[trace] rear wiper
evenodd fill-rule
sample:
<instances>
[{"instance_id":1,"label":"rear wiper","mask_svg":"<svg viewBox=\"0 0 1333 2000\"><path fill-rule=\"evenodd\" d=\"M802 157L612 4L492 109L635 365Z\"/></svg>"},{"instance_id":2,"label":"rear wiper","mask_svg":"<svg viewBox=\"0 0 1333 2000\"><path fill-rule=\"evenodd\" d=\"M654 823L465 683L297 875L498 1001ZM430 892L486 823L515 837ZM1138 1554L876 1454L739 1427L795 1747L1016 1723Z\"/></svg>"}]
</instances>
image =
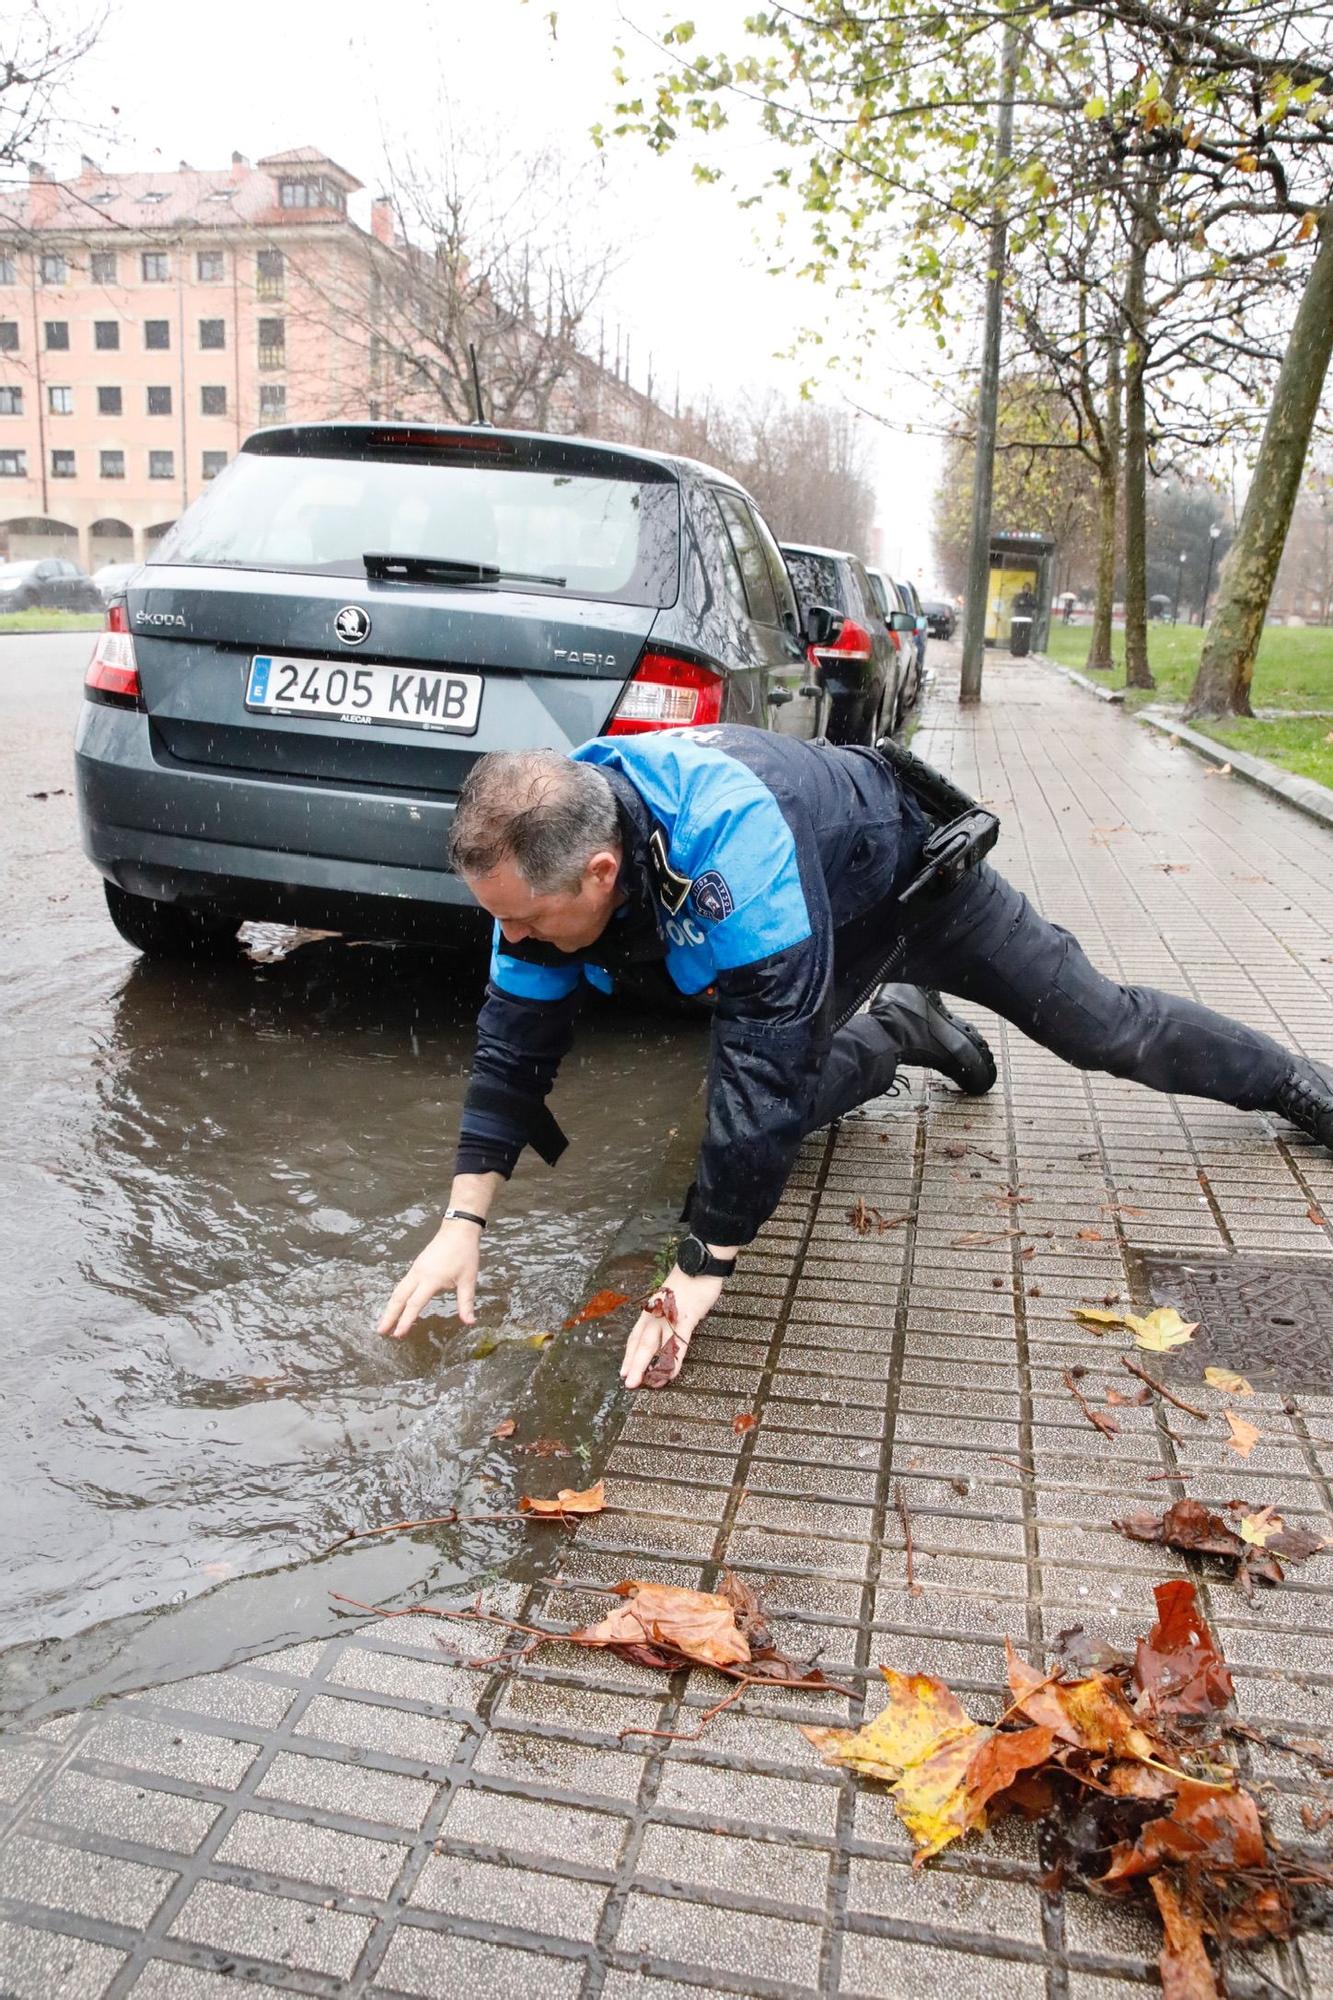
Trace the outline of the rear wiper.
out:
<instances>
[{"instance_id":1,"label":"rear wiper","mask_svg":"<svg viewBox=\"0 0 1333 2000\"><path fill-rule=\"evenodd\" d=\"M567 580L563 577L503 571L497 566L479 562L427 556L399 556L373 552L364 554L362 559L367 579L372 580L430 583L435 582L467 586L508 582L542 584L562 588Z\"/></svg>"}]
</instances>

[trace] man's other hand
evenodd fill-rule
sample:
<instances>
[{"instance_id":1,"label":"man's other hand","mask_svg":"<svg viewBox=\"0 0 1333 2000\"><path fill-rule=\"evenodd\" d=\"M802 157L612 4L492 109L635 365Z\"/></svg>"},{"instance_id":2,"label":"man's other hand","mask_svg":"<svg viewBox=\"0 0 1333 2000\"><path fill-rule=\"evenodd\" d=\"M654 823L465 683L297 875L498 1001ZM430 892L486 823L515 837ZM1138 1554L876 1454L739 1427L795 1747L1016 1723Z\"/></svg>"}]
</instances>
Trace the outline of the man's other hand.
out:
<instances>
[{"instance_id":1,"label":"man's other hand","mask_svg":"<svg viewBox=\"0 0 1333 2000\"><path fill-rule=\"evenodd\" d=\"M473 1223L460 1220L443 1221L437 1235L415 1261L392 1295L378 1326L378 1334L399 1340L408 1333L423 1310L438 1293L455 1292L458 1317L465 1326L475 1324L475 1297L479 1266L481 1230Z\"/></svg>"},{"instance_id":2,"label":"man's other hand","mask_svg":"<svg viewBox=\"0 0 1333 2000\"><path fill-rule=\"evenodd\" d=\"M619 1373L625 1387L631 1391L641 1386L645 1373L674 1333L677 1351L676 1361L669 1380L679 1375L692 1333L715 1304L723 1289L724 1280L716 1277L691 1277L674 1267L659 1289L670 1289L675 1299L677 1315L674 1329L663 1318L645 1311L640 1316L629 1337Z\"/></svg>"}]
</instances>

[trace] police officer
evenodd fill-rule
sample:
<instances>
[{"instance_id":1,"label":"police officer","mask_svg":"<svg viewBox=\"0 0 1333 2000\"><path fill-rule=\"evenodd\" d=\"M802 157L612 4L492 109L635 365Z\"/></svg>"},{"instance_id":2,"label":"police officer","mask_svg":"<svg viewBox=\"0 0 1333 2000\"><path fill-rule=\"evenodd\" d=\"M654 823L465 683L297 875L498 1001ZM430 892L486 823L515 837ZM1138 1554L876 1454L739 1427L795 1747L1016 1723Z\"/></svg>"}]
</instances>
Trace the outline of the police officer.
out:
<instances>
[{"instance_id":1,"label":"police officer","mask_svg":"<svg viewBox=\"0 0 1333 2000\"><path fill-rule=\"evenodd\" d=\"M1276 1112L1333 1147L1333 1072L1192 1001L1100 975L1069 933L1043 919L1019 892L983 863L937 894L899 904L931 828L923 811L879 753L726 726L593 740L575 751L487 755L475 764L459 799L452 836L452 863L497 925L490 978L462 1120L451 1199L438 1233L394 1291L378 1330L401 1338L436 1293L453 1292L461 1321L473 1323L480 1239L496 1192L527 1144L552 1165L566 1144L545 1102L572 1038L581 988L664 975L678 991L713 1001L706 1128L682 1219L689 1225L668 1280L678 1307L676 1363L748 1244L777 1205L803 1137L890 1087L901 1064L929 1066L970 1095L990 1090L997 1072L986 1042L941 1004L939 988L994 1011L1070 1062L1173 1091ZM630 1336L620 1374L633 1389L668 1341L665 1322L644 1312Z\"/></svg>"}]
</instances>

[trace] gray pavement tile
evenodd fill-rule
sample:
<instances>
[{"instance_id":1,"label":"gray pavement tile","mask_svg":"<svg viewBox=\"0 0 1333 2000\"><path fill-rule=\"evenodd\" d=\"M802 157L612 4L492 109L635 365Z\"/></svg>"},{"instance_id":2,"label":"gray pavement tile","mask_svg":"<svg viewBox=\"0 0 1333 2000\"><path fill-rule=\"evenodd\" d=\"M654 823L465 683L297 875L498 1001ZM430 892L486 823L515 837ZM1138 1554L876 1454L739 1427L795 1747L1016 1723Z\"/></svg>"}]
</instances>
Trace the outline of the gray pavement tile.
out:
<instances>
[{"instance_id":1,"label":"gray pavement tile","mask_svg":"<svg viewBox=\"0 0 1333 2000\"><path fill-rule=\"evenodd\" d=\"M438 1786L418 1778L371 1769L337 1760L280 1752L256 1787L256 1795L340 1815L414 1830L420 1827L437 1794Z\"/></svg>"},{"instance_id":2,"label":"gray pavement tile","mask_svg":"<svg viewBox=\"0 0 1333 2000\"><path fill-rule=\"evenodd\" d=\"M848 1914L894 1918L932 1927L941 1933L960 1931L982 1936L1014 1938L1037 1944L1042 1942L1041 1899L1037 1883L1014 1883L956 1869L914 1870L910 1865L854 1857L850 1862L847 1904Z\"/></svg>"},{"instance_id":3,"label":"gray pavement tile","mask_svg":"<svg viewBox=\"0 0 1333 2000\"><path fill-rule=\"evenodd\" d=\"M0 1971L7 2000L98 2000L124 1962L125 1954L110 1947L0 1919Z\"/></svg>"},{"instance_id":4,"label":"gray pavement tile","mask_svg":"<svg viewBox=\"0 0 1333 2000\"><path fill-rule=\"evenodd\" d=\"M615 1942L618 1952L641 1952L680 1964L696 1965L719 1972L813 1987L818 1974L821 1932L815 1925L732 1910L722 1913L690 1901L651 1896L637 1889L629 1897Z\"/></svg>"},{"instance_id":5,"label":"gray pavement tile","mask_svg":"<svg viewBox=\"0 0 1333 2000\"><path fill-rule=\"evenodd\" d=\"M497 1792L468 1788L454 1797L445 1816L443 1833L451 1843L465 1842L477 1846L556 1859L590 1868L615 1868L630 1822L608 1811L600 1812Z\"/></svg>"},{"instance_id":6,"label":"gray pavement tile","mask_svg":"<svg viewBox=\"0 0 1333 2000\"><path fill-rule=\"evenodd\" d=\"M502 1923L508 1928L585 1941L594 1937L608 1891L608 1885L577 1881L516 1864L499 1864L451 1854L430 1856L410 1897L411 1904L470 1920Z\"/></svg>"},{"instance_id":7,"label":"gray pavement tile","mask_svg":"<svg viewBox=\"0 0 1333 2000\"><path fill-rule=\"evenodd\" d=\"M0 1739L0 1804L11 1804L17 1802L29 1784L54 1762L53 1754L38 1746L22 1742L12 1738Z\"/></svg>"},{"instance_id":8,"label":"gray pavement tile","mask_svg":"<svg viewBox=\"0 0 1333 2000\"><path fill-rule=\"evenodd\" d=\"M576 2000L587 1969L581 1960L561 1959L402 1922L396 1930L381 1965L371 1994L409 1995L422 2000Z\"/></svg>"},{"instance_id":9,"label":"gray pavement tile","mask_svg":"<svg viewBox=\"0 0 1333 2000\"><path fill-rule=\"evenodd\" d=\"M406 1846L307 1824L290 1817L247 1811L240 1814L216 1852L217 1861L261 1874L310 1882L352 1894L385 1898L396 1880L408 1851Z\"/></svg>"},{"instance_id":10,"label":"gray pavement tile","mask_svg":"<svg viewBox=\"0 0 1333 2000\"><path fill-rule=\"evenodd\" d=\"M65 1844L21 1834L10 1839L0 1851L0 1895L33 1905L139 1928L146 1925L178 1878L174 1871L114 1858Z\"/></svg>"},{"instance_id":11,"label":"gray pavement tile","mask_svg":"<svg viewBox=\"0 0 1333 2000\"><path fill-rule=\"evenodd\" d=\"M728 1994L712 1986L681 1982L668 1978L660 1978L645 1972L612 1968L607 1973L602 1989L602 2000L735 2000L734 1989Z\"/></svg>"},{"instance_id":12,"label":"gray pavement tile","mask_svg":"<svg viewBox=\"0 0 1333 2000\"><path fill-rule=\"evenodd\" d=\"M276 1674L294 1681L306 1679L314 1673L327 1642L316 1640L286 1647L254 1658L248 1664L255 1669Z\"/></svg>"},{"instance_id":13,"label":"gray pavement tile","mask_svg":"<svg viewBox=\"0 0 1333 2000\"><path fill-rule=\"evenodd\" d=\"M259 1753L257 1745L204 1734L135 1716L125 1711L111 1711L81 1744L81 1755L136 1769L226 1790L235 1789Z\"/></svg>"},{"instance_id":14,"label":"gray pavement tile","mask_svg":"<svg viewBox=\"0 0 1333 2000\"><path fill-rule=\"evenodd\" d=\"M140 1703L183 1710L223 1721L230 1721L254 1730L268 1730L278 1725L295 1697L296 1687L246 1679L241 1673L221 1672L158 1686L138 1698Z\"/></svg>"},{"instance_id":15,"label":"gray pavement tile","mask_svg":"<svg viewBox=\"0 0 1333 2000\"><path fill-rule=\"evenodd\" d=\"M352 1645L346 1648L323 1684L330 1687L345 1687L371 1694L383 1694L424 1706L473 1710L490 1677L488 1670L470 1671L437 1658L425 1659ZM470 1629L465 1625L450 1626L450 1645L461 1642L471 1647L474 1654L493 1650L485 1633L472 1626L469 1640L461 1636Z\"/></svg>"},{"instance_id":16,"label":"gray pavement tile","mask_svg":"<svg viewBox=\"0 0 1333 2000\"><path fill-rule=\"evenodd\" d=\"M802 1847L785 1838L766 1841L654 1823L645 1829L638 1857L638 1873L683 1888L705 1889L719 1895L734 1894L808 1908L822 1916L827 1889L830 1855L815 1848Z\"/></svg>"},{"instance_id":17,"label":"gray pavement tile","mask_svg":"<svg viewBox=\"0 0 1333 2000\"><path fill-rule=\"evenodd\" d=\"M1063 1899L1066 1947L1071 1951L1127 1960L1140 1964L1155 1965L1161 1946L1161 1925L1145 1906L1070 1891Z\"/></svg>"},{"instance_id":18,"label":"gray pavement tile","mask_svg":"<svg viewBox=\"0 0 1333 2000\"><path fill-rule=\"evenodd\" d=\"M320 1906L208 1880L197 1883L170 1929L170 1936L275 1963L348 1978L372 1930L371 1920L351 1913L330 1911Z\"/></svg>"},{"instance_id":19,"label":"gray pavement tile","mask_svg":"<svg viewBox=\"0 0 1333 2000\"><path fill-rule=\"evenodd\" d=\"M912 1841L897 1814L892 1798L886 1789L873 1784L857 1785L854 1794L854 1825L857 1840L887 1851L893 1858L910 1863L913 1852ZM993 1822L986 1830L983 1846L969 1850L990 1864L1028 1868L1035 1875L1039 1868L1038 1825L1012 1813ZM995 1719L1003 1705L998 1696L990 1703L972 1693L964 1704L977 1719Z\"/></svg>"},{"instance_id":20,"label":"gray pavement tile","mask_svg":"<svg viewBox=\"0 0 1333 2000\"><path fill-rule=\"evenodd\" d=\"M1042 1966L901 1940L852 1933L843 1940L840 2000L957 2000L960 1994L968 1994L970 2000L1045 2000L1046 1980Z\"/></svg>"},{"instance_id":21,"label":"gray pavement tile","mask_svg":"<svg viewBox=\"0 0 1333 2000\"><path fill-rule=\"evenodd\" d=\"M838 1787L836 1783L805 1782L706 1764L674 1756L664 1761L655 1811L687 1813L714 1820L740 1821L765 1829L783 1827L802 1832L832 1834L836 1821ZM792 1764L810 1761L813 1775L823 1770L813 1750L794 1729L783 1732L792 1746L776 1753Z\"/></svg>"},{"instance_id":22,"label":"gray pavement tile","mask_svg":"<svg viewBox=\"0 0 1333 2000\"><path fill-rule=\"evenodd\" d=\"M221 1809L217 1804L103 1778L72 1767L61 1772L40 1799L41 1820L139 1843L146 1846L184 1854L193 1853L211 1827Z\"/></svg>"},{"instance_id":23,"label":"gray pavement tile","mask_svg":"<svg viewBox=\"0 0 1333 2000\"><path fill-rule=\"evenodd\" d=\"M448 1766L465 1732L461 1726L408 1710L392 1709L373 1702L349 1701L321 1695L311 1701L292 1734L343 1745L358 1751L372 1751L420 1765Z\"/></svg>"},{"instance_id":24,"label":"gray pavement tile","mask_svg":"<svg viewBox=\"0 0 1333 2000\"><path fill-rule=\"evenodd\" d=\"M502 1730L489 1734L470 1767L478 1778L496 1777L522 1784L533 1792L567 1791L631 1802L637 1797L644 1771L644 1755L635 1753L634 1740L623 1750L596 1748L550 1737Z\"/></svg>"},{"instance_id":25,"label":"gray pavement tile","mask_svg":"<svg viewBox=\"0 0 1333 2000\"><path fill-rule=\"evenodd\" d=\"M499 1730L524 1730L535 1723L558 1733L617 1735L620 1730L632 1727L656 1727L668 1686L663 1676L659 1676L657 1693L634 1696L608 1690L515 1676L505 1685L492 1712L492 1726Z\"/></svg>"},{"instance_id":26,"label":"gray pavement tile","mask_svg":"<svg viewBox=\"0 0 1333 2000\"><path fill-rule=\"evenodd\" d=\"M135 2000L237 2000L238 1984L235 1977L180 1964L164 1958L155 1958L146 1965L131 1989ZM284 1989L246 1977L240 1989L245 1995L278 1996Z\"/></svg>"}]
</instances>

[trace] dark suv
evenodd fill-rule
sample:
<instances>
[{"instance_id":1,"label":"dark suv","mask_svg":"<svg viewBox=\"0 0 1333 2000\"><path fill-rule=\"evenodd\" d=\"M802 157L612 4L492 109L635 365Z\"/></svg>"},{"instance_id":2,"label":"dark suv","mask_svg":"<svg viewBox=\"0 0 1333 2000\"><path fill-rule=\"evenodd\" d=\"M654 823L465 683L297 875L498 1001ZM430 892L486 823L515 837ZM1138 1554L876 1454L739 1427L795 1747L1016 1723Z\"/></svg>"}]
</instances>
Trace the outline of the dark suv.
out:
<instances>
[{"instance_id":1,"label":"dark suv","mask_svg":"<svg viewBox=\"0 0 1333 2000\"><path fill-rule=\"evenodd\" d=\"M324 424L260 432L184 515L114 603L90 668L75 749L85 850L104 876L110 915L129 942L154 953L196 952L231 936L241 918L280 920L380 937L450 937L472 900L445 860L454 799L473 761L487 750L572 746L600 733L644 732L728 720L805 736L855 734L862 717L837 680L817 685L793 588L776 543L749 497L726 476L690 461L603 443L481 428Z\"/></svg>"},{"instance_id":2,"label":"dark suv","mask_svg":"<svg viewBox=\"0 0 1333 2000\"><path fill-rule=\"evenodd\" d=\"M805 618L817 607L828 607L841 615L835 639L829 644L812 645L809 654L821 687L847 718L844 741L870 742L898 727L903 713L903 656L899 626L881 609L865 567L853 553L784 542L782 547Z\"/></svg>"}]
</instances>

